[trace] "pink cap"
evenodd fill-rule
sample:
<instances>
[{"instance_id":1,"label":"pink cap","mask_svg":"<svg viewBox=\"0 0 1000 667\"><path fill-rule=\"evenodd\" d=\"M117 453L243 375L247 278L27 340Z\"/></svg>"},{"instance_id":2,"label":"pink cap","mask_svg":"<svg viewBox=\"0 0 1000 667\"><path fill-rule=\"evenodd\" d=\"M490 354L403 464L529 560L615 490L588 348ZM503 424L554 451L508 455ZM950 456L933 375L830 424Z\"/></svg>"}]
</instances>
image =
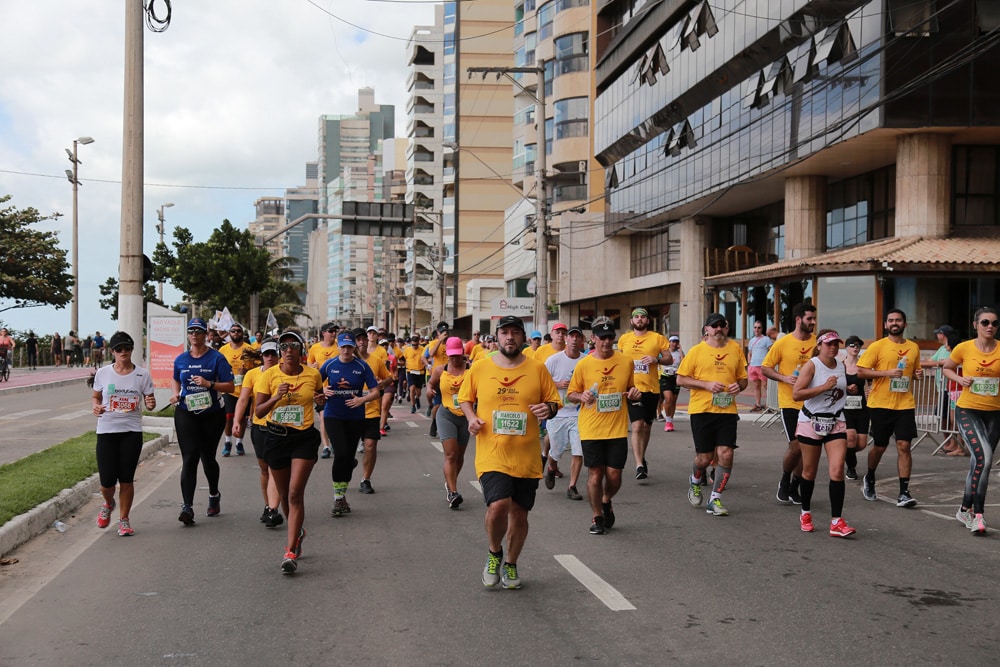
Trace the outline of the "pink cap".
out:
<instances>
[{"instance_id":1,"label":"pink cap","mask_svg":"<svg viewBox=\"0 0 1000 667\"><path fill-rule=\"evenodd\" d=\"M839 335L836 331L831 331L824 334L818 338L817 343L820 344L830 343L835 341L840 343L842 340Z\"/></svg>"},{"instance_id":2,"label":"pink cap","mask_svg":"<svg viewBox=\"0 0 1000 667\"><path fill-rule=\"evenodd\" d=\"M448 356L459 355L464 355L464 347L462 341L459 337L449 337L446 342L446 353Z\"/></svg>"},{"instance_id":3,"label":"pink cap","mask_svg":"<svg viewBox=\"0 0 1000 667\"><path fill-rule=\"evenodd\" d=\"M564 331L568 329L567 325L561 322L557 322L553 323L551 327L551 331L553 332L560 329L564 330Z\"/></svg>"}]
</instances>

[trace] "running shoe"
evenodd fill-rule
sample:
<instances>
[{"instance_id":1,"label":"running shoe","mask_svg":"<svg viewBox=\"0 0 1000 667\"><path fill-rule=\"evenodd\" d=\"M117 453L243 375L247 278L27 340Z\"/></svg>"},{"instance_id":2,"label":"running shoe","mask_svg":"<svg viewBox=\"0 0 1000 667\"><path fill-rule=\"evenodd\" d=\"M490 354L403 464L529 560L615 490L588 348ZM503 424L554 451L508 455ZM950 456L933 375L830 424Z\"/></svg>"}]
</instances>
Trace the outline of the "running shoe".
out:
<instances>
[{"instance_id":1,"label":"running shoe","mask_svg":"<svg viewBox=\"0 0 1000 667\"><path fill-rule=\"evenodd\" d=\"M687 498L690 504L696 507L702 505L703 499L701 485L700 481L698 482L691 482L687 494Z\"/></svg>"},{"instance_id":2,"label":"running shoe","mask_svg":"<svg viewBox=\"0 0 1000 667\"><path fill-rule=\"evenodd\" d=\"M501 578L499 573L501 564L502 552L498 555L488 551L487 559L482 574L482 582L485 587L490 588L495 588L500 582Z\"/></svg>"},{"instance_id":3,"label":"running shoe","mask_svg":"<svg viewBox=\"0 0 1000 667\"><path fill-rule=\"evenodd\" d=\"M983 515L980 513L976 514L973 520L973 524L969 529L975 534L982 535L986 535L987 529Z\"/></svg>"},{"instance_id":4,"label":"running shoe","mask_svg":"<svg viewBox=\"0 0 1000 667\"><path fill-rule=\"evenodd\" d=\"M613 511L611 502L603 503L602 501L602 510L605 527L610 529L614 526L616 519L615 515Z\"/></svg>"},{"instance_id":5,"label":"running shoe","mask_svg":"<svg viewBox=\"0 0 1000 667\"><path fill-rule=\"evenodd\" d=\"M126 518L119 521L118 530L118 536L122 537L126 537L134 535L134 531L131 527L128 519Z\"/></svg>"},{"instance_id":6,"label":"running shoe","mask_svg":"<svg viewBox=\"0 0 1000 667\"><path fill-rule=\"evenodd\" d=\"M582 500L582 495L580 494L575 486L569 486L567 490L566 494L569 499L574 500Z\"/></svg>"},{"instance_id":7,"label":"running shoe","mask_svg":"<svg viewBox=\"0 0 1000 667\"><path fill-rule=\"evenodd\" d=\"M636 466L635 479L640 480L648 478L647 470L644 465Z\"/></svg>"},{"instance_id":8,"label":"running shoe","mask_svg":"<svg viewBox=\"0 0 1000 667\"><path fill-rule=\"evenodd\" d=\"M903 491L897 498L897 507L905 508L909 508L913 507L917 505L917 501L907 492L909 491Z\"/></svg>"},{"instance_id":9,"label":"running shoe","mask_svg":"<svg viewBox=\"0 0 1000 667\"><path fill-rule=\"evenodd\" d=\"M363 479L359 485L359 489L362 494L373 494L374 490L370 481L371 480Z\"/></svg>"},{"instance_id":10,"label":"running shoe","mask_svg":"<svg viewBox=\"0 0 1000 667\"><path fill-rule=\"evenodd\" d=\"M675 429L672 421L669 421L665 423L664 428L664 432L674 432Z\"/></svg>"},{"instance_id":11,"label":"running shoe","mask_svg":"<svg viewBox=\"0 0 1000 667\"><path fill-rule=\"evenodd\" d=\"M186 526L190 526L195 524L193 509L191 505L183 504L178 519L178 520Z\"/></svg>"},{"instance_id":12,"label":"running shoe","mask_svg":"<svg viewBox=\"0 0 1000 667\"><path fill-rule=\"evenodd\" d=\"M306 535L306 532L304 528L300 528L300 530L295 542L293 550L292 550L296 558L299 558L301 555L301 550L302 542Z\"/></svg>"},{"instance_id":13,"label":"running shoe","mask_svg":"<svg viewBox=\"0 0 1000 667\"><path fill-rule=\"evenodd\" d=\"M604 520L604 516L595 516L589 529L590 534L595 535L603 535L607 533Z\"/></svg>"},{"instance_id":14,"label":"running shoe","mask_svg":"<svg viewBox=\"0 0 1000 667\"><path fill-rule=\"evenodd\" d=\"M415 404L413 405L411 405L411 409L410 413L411 415L416 413L417 408Z\"/></svg>"},{"instance_id":15,"label":"running shoe","mask_svg":"<svg viewBox=\"0 0 1000 667\"><path fill-rule=\"evenodd\" d=\"M221 493L214 496L210 495L208 501L207 516L212 517L218 516L221 511Z\"/></svg>"},{"instance_id":16,"label":"running shoe","mask_svg":"<svg viewBox=\"0 0 1000 667\"><path fill-rule=\"evenodd\" d=\"M364 441L360 441L358 445L356 452L360 454L364 454L365 450L365 448Z\"/></svg>"},{"instance_id":17,"label":"running shoe","mask_svg":"<svg viewBox=\"0 0 1000 667\"><path fill-rule=\"evenodd\" d=\"M229 457L231 454L231 444L228 440L224 445L222 453L223 458L224 457Z\"/></svg>"},{"instance_id":18,"label":"running shoe","mask_svg":"<svg viewBox=\"0 0 1000 667\"><path fill-rule=\"evenodd\" d=\"M259 519L261 523L266 523L270 515L271 509L269 506L265 505L263 512Z\"/></svg>"},{"instance_id":19,"label":"running shoe","mask_svg":"<svg viewBox=\"0 0 1000 667\"><path fill-rule=\"evenodd\" d=\"M269 515L265 525L268 528L272 528L276 527L280 525L284 522L284 518L280 511L276 508L269 510Z\"/></svg>"},{"instance_id":20,"label":"running shoe","mask_svg":"<svg viewBox=\"0 0 1000 667\"><path fill-rule=\"evenodd\" d=\"M438 432L436 421L432 421L429 432L429 436L436 439Z\"/></svg>"},{"instance_id":21,"label":"running shoe","mask_svg":"<svg viewBox=\"0 0 1000 667\"><path fill-rule=\"evenodd\" d=\"M290 551L286 551L283 562L281 564L280 569L283 574L294 574L297 569L297 559L296 554Z\"/></svg>"},{"instance_id":22,"label":"running shoe","mask_svg":"<svg viewBox=\"0 0 1000 667\"><path fill-rule=\"evenodd\" d=\"M518 575L516 564L504 563L502 567L501 583L504 589L513 590L520 589L522 585Z\"/></svg>"},{"instance_id":23,"label":"running shoe","mask_svg":"<svg viewBox=\"0 0 1000 667\"><path fill-rule=\"evenodd\" d=\"M339 518L346 514L349 514L351 510L346 498L339 498L335 500L331 515L336 518Z\"/></svg>"},{"instance_id":24,"label":"running shoe","mask_svg":"<svg viewBox=\"0 0 1000 667\"><path fill-rule=\"evenodd\" d=\"M960 508L956 514L956 519L965 526L968 530L974 530L974 522L975 516L971 510L965 510Z\"/></svg>"},{"instance_id":25,"label":"running shoe","mask_svg":"<svg viewBox=\"0 0 1000 667\"><path fill-rule=\"evenodd\" d=\"M385 429L380 429L380 436L385 437L387 436L387 430Z\"/></svg>"},{"instance_id":26,"label":"running shoe","mask_svg":"<svg viewBox=\"0 0 1000 667\"><path fill-rule=\"evenodd\" d=\"M431 418L432 407L433 406L429 405L425 411L425 417Z\"/></svg>"},{"instance_id":27,"label":"running shoe","mask_svg":"<svg viewBox=\"0 0 1000 667\"><path fill-rule=\"evenodd\" d=\"M415 409L419 410L421 406L419 397L417 397L415 401L415 406L414 404Z\"/></svg>"},{"instance_id":28,"label":"running shoe","mask_svg":"<svg viewBox=\"0 0 1000 667\"><path fill-rule=\"evenodd\" d=\"M464 500L461 494L457 492L447 491L447 502L450 508L456 511Z\"/></svg>"},{"instance_id":29,"label":"running shoe","mask_svg":"<svg viewBox=\"0 0 1000 667\"><path fill-rule=\"evenodd\" d=\"M862 481L862 491L864 499L868 501L873 501L877 500L877 495L875 487L875 482L874 478L870 478L866 475Z\"/></svg>"},{"instance_id":30,"label":"running shoe","mask_svg":"<svg viewBox=\"0 0 1000 667\"><path fill-rule=\"evenodd\" d=\"M715 516L727 516L729 512L722 504L720 498L715 499L710 501L706 508L706 512Z\"/></svg>"},{"instance_id":31,"label":"running shoe","mask_svg":"<svg viewBox=\"0 0 1000 667\"><path fill-rule=\"evenodd\" d=\"M849 526L843 518L839 518L831 524L829 534L835 537L847 537L856 533L856 531L853 527Z\"/></svg>"},{"instance_id":32,"label":"running shoe","mask_svg":"<svg viewBox=\"0 0 1000 667\"><path fill-rule=\"evenodd\" d=\"M794 490L789 486L788 495L791 503L795 505L801 505L802 503L801 497L798 492L798 490Z\"/></svg>"},{"instance_id":33,"label":"running shoe","mask_svg":"<svg viewBox=\"0 0 1000 667\"><path fill-rule=\"evenodd\" d=\"M243 444L241 441L237 441L235 449L236 449L236 454L239 456L244 456L246 452Z\"/></svg>"},{"instance_id":34,"label":"running shoe","mask_svg":"<svg viewBox=\"0 0 1000 667\"><path fill-rule=\"evenodd\" d=\"M111 515L116 505L114 498L110 503L106 502L101 505L97 519L97 526L102 529L106 528L110 525Z\"/></svg>"},{"instance_id":35,"label":"running shoe","mask_svg":"<svg viewBox=\"0 0 1000 667\"><path fill-rule=\"evenodd\" d=\"M326 459L327 459L331 458L332 452L331 448L329 447L324 447L322 451L321 458Z\"/></svg>"},{"instance_id":36,"label":"running shoe","mask_svg":"<svg viewBox=\"0 0 1000 667\"><path fill-rule=\"evenodd\" d=\"M812 521L812 517L810 512L804 512L800 514L800 528L802 532L814 532L815 530L814 525Z\"/></svg>"},{"instance_id":37,"label":"running shoe","mask_svg":"<svg viewBox=\"0 0 1000 667\"><path fill-rule=\"evenodd\" d=\"M789 491L788 484L783 481L779 483L776 494L776 498L779 503L785 505L789 505L793 503L789 495Z\"/></svg>"},{"instance_id":38,"label":"running shoe","mask_svg":"<svg viewBox=\"0 0 1000 667\"><path fill-rule=\"evenodd\" d=\"M845 474L845 478L849 480L855 481L859 479L859 476L856 469L852 467L848 467Z\"/></svg>"},{"instance_id":39,"label":"running shoe","mask_svg":"<svg viewBox=\"0 0 1000 667\"><path fill-rule=\"evenodd\" d=\"M544 484L546 489L551 490L555 487L555 472L550 466L546 470L544 478Z\"/></svg>"}]
</instances>

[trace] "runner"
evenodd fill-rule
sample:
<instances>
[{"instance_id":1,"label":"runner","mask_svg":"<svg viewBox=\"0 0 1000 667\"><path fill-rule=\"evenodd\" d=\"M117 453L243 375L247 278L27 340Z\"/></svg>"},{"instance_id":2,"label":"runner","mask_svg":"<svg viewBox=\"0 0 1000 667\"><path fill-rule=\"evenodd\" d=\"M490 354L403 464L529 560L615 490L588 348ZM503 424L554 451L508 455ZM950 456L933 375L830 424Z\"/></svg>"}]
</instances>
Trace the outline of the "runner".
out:
<instances>
[{"instance_id":1,"label":"runner","mask_svg":"<svg viewBox=\"0 0 1000 667\"><path fill-rule=\"evenodd\" d=\"M777 502L787 505L801 503L799 491L801 472L801 457L799 443L795 436L801 402L792 399L792 388L802 366L807 363L816 344L814 332L816 324L816 307L808 303L795 304L792 310L795 324L792 332L776 341L765 357L761 369L764 376L779 383L778 388L779 407L785 435L788 445L782 461L782 474L776 494Z\"/></svg>"},{"instance_id":2,"label":"runner","mask_svg":"<svg viewBox=\"0 0 1000 667\"><path fill-rule=\"evenodd\" d=\"M991 307L982 307L975 312L973 322L976 338L955 345L943 368L944 376L962 387L956 406L956 423L965 443L972 455L961 506L955 517L976 535L986 534L986 525L983 517L990 472L1000 435L1000 362L1000 348L997 344L996 336L1000 323L997 310ZM957 371L960 366L963 372L961 376Z\"/></svg>"},{"instance_id":3,"label":"runner","mask_svg":"<svg viewBox=\"0 0 1000 667\"><path fill-rule=\"evenodd\" d=\"M553 417L559 408L558 390L542 364L526 357L522 351L526 331L520 318L508 315L497 321L499 353L475 364L466 374L459 393L460 406L468 421L470 434L476 437L476 470L487 507L485 525L489 550L481 581L488 588L519 589L522 585L518 575L517 561L528 534L528 513L534 505L538 482L542 475L538 446L540 434L539 420ZM504 562L503 541L506 535L507 555Z\"/></svg>"},{"instance_id":4,"label":"runner","mask_svg":"<svg viewBox=\"0 0 1000 667\"><path fill-rule=\"evenodd\" d=\"M473 332L472 337L464 346L464 350L466 357L471 357L475 348L477 347L481 347L481 332L477 330Z\"/></svg>"},{"instance_id":5,"label":"runner","mask_svg":"<svg viewBox=\"0 0 1000 667\"><path fill-rule=\"evenodd\" d=\"M530 333L530 337L527 342L527 345L522 351L525 356L533 359L537 350L541 347L543 337L541 332L538 330L534 330Z\"/></svg>"},{"instance_id":6,"label":"runner","mask_svg":"<svg viewBox=\"0 0 1000 667\"><path fill-rule=\"evenodd\" d=\"M547 489L554 489L555 479L559 475L558 463L565 451L569 449L571 453L570 479L566 494L570 500L583 500L576 487L583 464L583 450L578 423L580 411L579 404L567 402L566 398L570 379L577 364L583 356L581 351L584 343L584 335L580 327L573 327L563 334L565 349L548 357L544 363L554 381L562 399L560 409L553 418L546 421L550 447L544 482ZM554 335L554 342L558 336Z\"/></svg>"},{"instance_id":7,"label":"runner","mask_svg":"<svg viewBox=\"0 0 1000 667\"><path fill-rule=\"evenodd\" d=\"M445 322L440 322L437 328L435 340L430 343L425 351L426 371L426 377L430 376L434 367L446 364L449 360L446 351L446 341L449 336L449 328ZM429 434L432 438L437 437L436 415L441 404L439 394L432 395L428 394L428 407L426 415L431 419Z\"/></svg>"},{"instance_id":8,"label":"runner","mask_svg":"<svg viewBox=\"0 0 1000 667\"><path fill-rule=\"evenodd\" d=\"M629 416L628 402L640 400L642 394L634 382L634 367L626 355L614 350L615 331L610 321L594 326L592 333L597 340L594 353L580 359L573 371L567 390L567 400L581 405L578 422L583 455L583 464L588 467L587 491L593 518L589 530L590 534L601 535L614 526L616 519L611 501L620 489L628 452Z\"/></svg>"},{"instance_id":9,"label":"runner","mask_svg":"<svg viewBox=\"0 0 1000 667\"><path fill-rule=\"evenodd\" d=\"M366 330L368 354L375 360L369 364L377 363L386 370L394 380L395 374L387 347L387 342L384 338L385 333L371 326ZM379 404L379 414L378 433L380 437L385 436L388 430L387 423L395 392L395 381L385 382L379 381L383 388ZM366 412L370 412L372 406L366 404ZM376 372L376 376L380 377L380 373Z\"/></svg>"},{"instance_id":10,"label":"runner","mask_svg":"<svg viewBox=\"0 0 1000 667\"><path fill-rule=\"evenodd\" d=\"M322 325L320 332L321 340L310 347L307 359L308 365L318 370L328 359L334 358L340 353L336 341L339 327L331 321ZM325 419L319 419L319 429L323 447L321 458L328 459L331 455L330 439L325 430Z\"/></svg>"},{"instance_id":11,"label":"runner","mask_svg":"<svg viewBox=\"0 0 1000 667\"><path fill-rule=\"evenodd\" d=\"M260 521L268 528L273 528L283 523L284 518L278 508L281 499L268 465L264 458L264 441L266 433L266 420L257 417L254 410L255 388L257 382L265 371L278 363L279 351L277 340L269 339L260 344L260 354L264 365L251 368L244 376L239 399L235 407L233 425L233 433L237 438L241 438L245 429L246 416L251 414L250 437L259 469L261 490L265 505ZM287 516L288 509L287 502L281 507Z\"/></svg>"},{"instance_id":12,"label":"runner","mask_svg":"<svg viewBox=\"0 0 1000 667\"><path fill-rule=\"evenodd\" d=\"M219 349L231 367L234 378L235 390L224 395L226 418L225 431L225 441L223 447L222 456L227 457L231 456L232 446L231 437L233 433L233 425L236 403L239 398L244 375L249 368L244 366L243 355L245 350L253 348L244 339L244 329L240 324L234 323L229 330L229 342L223 345ZM239 457L245 455L245 450L241 439L237 436L236 447L236 452ZM245 428L245 422L241 427L241 433Z\"/></svg>"},{"instance_id":13,"label":"runner","mask_svg":"<svg viewBox=\"0 0 1000 667\"><path fill-rule=\"evenodd\" d=\"M302 364L305 342L299 332L287 330L277 338L281 361L264 372L254 386L255 398L255 416L268 422L264 443L264 456L288 516L287 545L280 568L282 573L291 574L297 571L302 541L307 534L303 526L305 513L304 504L305 488L316 461L321 440L318 432L313 426L316 405L322 406L325 401L319 371Z\"/></svg>"},{"instance_id":14,"label":"runner","mask_svg":"<svg viewBox=\"0 0 1000 667\"><path fill-rule=\"evenodd\" d=\"M25 345L27 356L27 367L32 370L37 370L39 344L38 340L33 331L29 330L28 335L25 341Z\"/></svg>"},{"instance_id":15,"label":"runner","mask_svg":"<svg viewBox=\"0 0 1000 667\"><path fill-rule=\"evenodd\" d=\"M379 393L378 383L369 365L355 356L357 343L351 333L345 332L338 335L339 355L325 362L320 371L326 398L323 416L333 449L332 477L334 496L334 505L331 511L332 517L339 518L351 512L346 496L353 470L358 464L355 454L357 445L366 432L365 403L377 400Z\"/></svg>"},{"instance_id":16,"label":"runner","mask_svg":"<svg viewBox=\"0 0 1000 667\"><path fill-rule=\"evenodd\" d=\"M740 344L728 338L728 323L721 313L712 313L707 318L704 326L709 332L706 339L690 349L678 368L678 384L691 390L688 410L696 454L687 497L692 506L700 506L702 502L702 483L706 476L707 467L714 461L716 465L714 484L706 512L715 516L728 516L728 510L721 504L721 496L730 478L737 438L738 413L735 398L747 385L746 361Z\"/></svg>"},{"instance_id":17,"label":"runner","mask_svg":"<svg viewBox=\"0 0 1000 667\"><path fill-rule=\"evenodd\" d=\"M748 356L748 381L753 388L755 401L751 412L762 412L766 407L766 379L761 370L763 362L774 341L769 336L765 335L763 322L757 320L753 326L754 337L747 344Z\"/></svg>"},{"instance_id":18,"label":"runner","mask_svg":"<svg viewBox=\"0 0 1000 667\"><path fill-rule=\"evenodd\" d=\"M225 415L220 396L234 389L232 369L222 354L207 345L208 326L202 318L191 318L187 330L190 348L175 359L172 378L173 394L169 402L175 406L174 425L182 457L181 486L183 503L178 518L186 527L194 524L193 501L196 488L198 465L200 461L208 483L209 493L207 516L216 517L221 511L221 496L219 489L220 468L216 458L216 452L225 424Z\"/></svg>"},{"instance_id":19,"label":"runner","mask_svg":"<svg viewBox=\"0 0 1000 667\"><path fill-rule=\"evenodd\" d=\"M631 424L632 450L636 465L635 480L647 479L649 470L646 456L651 430L660 396L658 363L669 348L668 341L660 333L649 331L649 317L646 309L640 307L633 309L631 316L631 331L622 334L618 342L618 349L633 365L635 385L642 393L638 399L628 401L628 411Z\"/></svg>"},{"instance_id":20,"label":"runner","mask_svg":"<svg viewBox=\"0 0 1000 667\"><path fill-rule=\"evenodd\" d=\"M436 417L444 455L444 473L446 489L446 501L451 509L458 509L464 499L458 489L458 476L464 465L464 460L469 440L468 421L461 409L458 399L458 394L464 380L466 369L464 349L460 337L451 337L446 342L447 364L441 365L435 367L428 382L428 395L439 394L443 408L439 410Z\"/></svg>"},{"instance_id":21,"label":"runner","mask_svg":"<svg viewBox=\"0 0 1000 667\"><path fill-rule=\"evenodd\" d=\"M362 494L374 494L371 478L377 461L377 446L381 436L380 426L382 407L381 395L375 400L365 403L365 424L362 438L364 451L362 464L363 476L359 489ZM376 344L371 343L371 334L377 335L377 330L370 326L367 333L359 329L353 331L357 343L356 355L369 366L376 381L376 388L380 393L392 384L392 377L388 371L385 351ZM374 346L374 350L369 350L370 345ZM373 389L369 384L368 389Z\"/></svg>"},{"instance_id":22,"label":"runner","mask_svg":"<svg viewBox=\"0 0 1000 667\"><path fill-rule=\"evenodd\" d=\"M677 370L684 357L684 353L680 346L679 336L673 335L668 338L668 348L662 355L664 362L660 364L659 388L663 398L663 411L665 423L664 432L674 432L673 418L676 411L677 400L680 390L676 380Z\"/></svg>"},{"instance_id":23,"label":"runner","mask_svg":"<svg viewBox=\"0 0 1000 667\"><path fill-rule=\"evenodd\" d=\"M906 315L901 309L893 308L888 311L885 321L886 337L876 341L864 352L857 364L859 379L872 379L872 388L868 398L873 446L868 455L868 470L863 480L862 489L865 500L876 501L875 472L888 446L890 436L894 436L896 441L899 488L896 507L909 508L916 506L917 502L910 494L908 486L912 467L910 443L917 435L913 389L913 380L922 380L923 372L920 366L920 350L916 343L905 339Z\"/></svg>"},{"instance_id":24,"label":"runner","mask_svg":"<svg viewBox=\"0 0 1000 667\"><path fill-rule=\"evenodd\" d=\"M409 344L403 350L403 358L405 362L409 400L411 407L410 414L414 414L420 407L419 394L424 385L424 374L425 366L423 360L424 349L420 344L420 337L412 336Z\"/></svg>"},{"instance_id":25,"label":"runner","mask_svg":"<svg viewBox=\"0 0 1000 667\"><path fill-rule=\"evenodd\" d=\"M100 491L104 501L97 518L97 526L102 529L107 528L116 505L115 492L118 485L120 503L118 533L122 537L132 536L134 532L130 524L130 512L134 498L134 475L142 450L142 407L152 411L156 406L151 377L146 370L135 366L131 359L135 341L127 334L119 331L112 336L110 343L115 359L111 366L99 369L94 377L92 400L93 414L98 417L96 453L100 483Z\"/></svg>"},{"instance_id":26,"label":"runner","mask_svg":"<svg viewBox=\"0 0 1000 667\"><path fill-rule=\"evenodd\" d=\"M857 452L864 451L867 447L870 419L865 388L866 382L857 376L857 363L863 344L862 338L853 335L848 337L845 343L846 355L844 362L847 381L847 395L845 399L845 417L847 432L847 449L845 459L846 470L845 477L850 480L858 480L857 465Z\"/></svg>"},{"instance_id":27,"label":"runner","mask_svg":"<svg viewBox=\"0 0 1000 667\"><path fill-rule=\"evenodd\" d=\"M62 365L63 355L63 349L62 338L57 331L53 336L51 342L50 350L52 354L54 366L58 367Z\"/></svg>"},{"instance_id":28,"label":"runner","mask_svg":"<svg viewBox=\"0 0 1000 667\"><path fill-rule=\"evenodd\" d=\"M841 339L836 331L825 329L820 331L814 356L802 368L793 388L793 399L804 401L799 414L796 436L800 443L802 463L800 531L813 532L811 501L822 448L827 450L831 520L829 535L837 537L847 537L857 532L841 517L845 497L844 462L847 440L844 407L847 388L847 379L843 363L837 359Z\"/></svg>"},{"instance_id":29,"label":"runner","mask_svg":"<svg viewBox=\"0 0 1000 667\"><path fill-rule=\"evenodd\" d=\"M103 366L104 356L105 338L102 336L100 331L96 331L93 341L92 348L94 367L99 368Z\"/></svg>"}]
</instances>

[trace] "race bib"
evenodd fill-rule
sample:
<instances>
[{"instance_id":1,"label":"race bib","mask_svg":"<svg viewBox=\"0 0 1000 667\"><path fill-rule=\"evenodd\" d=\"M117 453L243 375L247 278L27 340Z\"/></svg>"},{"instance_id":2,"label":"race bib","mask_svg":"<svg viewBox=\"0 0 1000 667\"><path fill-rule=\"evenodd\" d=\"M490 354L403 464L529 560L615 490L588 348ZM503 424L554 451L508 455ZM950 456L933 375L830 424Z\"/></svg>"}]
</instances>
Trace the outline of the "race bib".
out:
<instances>
[{"instance_id":1,"label":"race bib","mask_svg":"<svg viewBox=\"0 0 1000 667\"><path fill-rule=\"evenodd\" d=\"M826 417L817 415L813 415L811 418L812 427L815 433L820 436L824 436L829 434L833 431L836 421L836 417Z\"/></svg>"},{"instance_id":2,"label":"race bib","mask_svg":"<svg viewBox=\"0 0 1000 667\"><path fill-rule=\"evenodd\" d=\"M526 435L527 429L527 413L523 412L507 411L497 410L493 412L493 423L492 430L494 434L503 435L522 436Z\"/></svg>"},{"instance_id":3,"label":"race bib","mask_svg":"<svg viewBox=\"0 0 1000 667\"><path fill-rule=\"evenodd\" d=\"M234 383L236 387L240 387L242 384L244 376L243 374L239 374L234 376Z\"/></svg>"},{"instance_id":4,"label":"race bib","mask_svg":"<svg viewBox=\"0 0 1000 667\"><path fill-rule=\"evenodd\" d=\"M596 403L598 412L606 413L607 412L614 412L620 410L622 405L622 393L607 393L605 394L598 394Z\"/></svg>"},{"instance_id":5,"label":"race bib","mask_svg":"<svg viewBox=\"0 0 1000 667\"><path fill-rule=\"evenodd\" d=\"M727 408L731 406L733 402L733 395L727 392L720 392L712 394L712 406L720 408Z\"/></svg>"},{"instance_id":6,"label":"race bib","mask_svg":"<svg viewBox=\"0 0 1000 667\"><path fill-rule=\"evenodd\" d=\"M634 368L634 374L648 374L648 365L640 360L633 360Z\"/></svg>"},{"instance_id":7,"label":"race bib","mask_svg":"<svg viewBox=\"0 0 1000 667\"><path fill-rule=\"evenodd\" d=\"M994 397L998 395L998 389L1000 389L1000 378L994 377L974 377L970 389L971 393L977 395Z\"/></svg>"},{"instance_id":8,"label":"race bib","mask_svg":"<svg viewBox=\"0 0 1000 667\"><path fill-rule=\"evenodd\" d=\"M109 411L123 413L134 411L138 409L139 399L135 397L123 396L116 396L112 395L109 399Z\"/></svg>"},{"instance_id":9,"label":"race bib","mask_svg":"<svg viewBox=\"0 0 1000 667\"><path fill-rule=\"evenodd\" d=\"M857 410L862 409L862 396L859 395L855 396L849 396L851 395L845 397L845 409L852 410Z\"/></svg>"},{"instance_id":10,"label":"race bib","mask_svg":"<svg viewBox=\"0 0 1000 667\"><path fill-rule=\"evenodd\" d=\"M300 405L289 405L275 408L272 413L272 420L277 423L300 428L303 426L304 418L304 407Z\"/></svg>"},{"instance_id":11,"label":"race bib","mask_svg":"<svg viewBox=\"0 0 1000 667\"><path fill-rule=\"evenodd\" d=\"M208 409L212 404L212 400L211 393L207 391L185 395L185 402L188 410L192 412L197 412Z\"/></svg>"},{"instance_id":12,"label":"race bib","mask_svg":"<svg viewBox=\"0 0 1000 667\"><path fill-rule=\"evenodd\" d=\"M909 385L910 377L891 378L890 382L889 391L895 393L904 393L909 391Z\"/></svg>"}]
</instances>

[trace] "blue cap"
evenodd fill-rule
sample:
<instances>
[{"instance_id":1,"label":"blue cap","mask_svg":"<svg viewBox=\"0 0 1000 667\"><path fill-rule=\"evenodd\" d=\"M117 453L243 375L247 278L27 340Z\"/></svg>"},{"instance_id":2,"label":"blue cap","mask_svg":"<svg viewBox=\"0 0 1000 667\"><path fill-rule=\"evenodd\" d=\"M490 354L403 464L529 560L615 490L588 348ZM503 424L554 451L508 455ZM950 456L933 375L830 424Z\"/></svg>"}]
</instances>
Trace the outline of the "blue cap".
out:
<instances>
[{"instance_id":1,"label":"blue cap","mask_svg":"<svg viewBox=\"0 0 1000 667\"><path fill-rule=\"evenodd\" d=\"M354 337L349 333L343 333L338 335L337 339L337 343L339 347L346 347L344 346L356 347L357 345Z\"/></svg>"},{"instance_id":2,"label":"blue cap","mask_svg":"<svg viewBox=\"0 0 1000 667\"><path fill-rule=\"evenodd\" d=\"M541 332L537 330L533 330L530 334L530 338L534 339L535 338L539 338L539 339L543 337Z\"/></svg>"},{"instance_id":3,"label":"blue cap","mask_svg":"<svg viewBox=\"0 0 1000 667\"><path fill-rule=\"evenodd\" d=\"M187 328L190 329L195 328L203 330L208 332L208 327L206 322L201 318L192 318L188 323Z\"/></svg>"}]
</instances>

